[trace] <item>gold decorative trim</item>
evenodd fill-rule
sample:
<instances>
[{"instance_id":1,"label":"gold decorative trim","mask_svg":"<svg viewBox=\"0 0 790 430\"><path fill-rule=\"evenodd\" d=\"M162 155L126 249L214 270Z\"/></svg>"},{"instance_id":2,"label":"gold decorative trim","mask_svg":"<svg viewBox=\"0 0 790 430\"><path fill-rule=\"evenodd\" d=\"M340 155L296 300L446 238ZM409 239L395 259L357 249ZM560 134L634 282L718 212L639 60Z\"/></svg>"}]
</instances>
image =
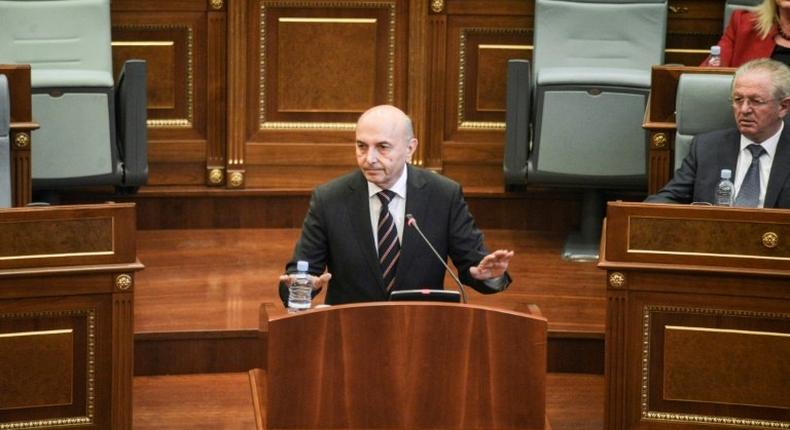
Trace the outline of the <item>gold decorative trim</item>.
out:
<instances>
[{"instance_id":1,"label":"gold decorative trim","mask_svg":"<svg viewBox=\"0 0 790 430\"><path fill-rule=\"evenodd\" d=\"M645 305L643 309L643 315L641 357L640 408L642 418L647 420L705 424L732 425L744 427L779 429L790 429L790 422L784 421L767 420L720 416L649 411L649 378L651 314L655 312L663 312L736 317L779 319L790 319L790 314L769 312L760 312L724 309L653 305Z\"/></svg>"},{"instance_id":2,"label":"gold decorative trim","mask_svg":"<svg viewBox=\"0 0 790 430\"><path fill-rule=\"evenodd\" d=\"M20 133L16 133L14 138L14 142L17 148L22 149L27 148L30 143L30 136L28 133L24 132L18 132Z\"/></svg>"},{"instance_id":3,"label":"gold decorative trim","mask_svg":"<svg viewBox=\"0 0 790 430\"><path fill-rule=\"evenodd\" d=\"M387 75L387 89L386 104L394 104L394 80L396 37L396 2L374 2L364 1L360 2L336 1L327 2L321 1L299 1L291 2L275 1L269 2L263 1L260 6L259 69L259 130L320 129L346 131L355 129L355 123L312 123L290 122L269 122L266 118L266 70L267 62L266 49L267 35L266 18L267 8L271 7L288 8L313 8L317 9L326 8L388 8L388 14Z\"/></svg>"},{"instance_id":4,"label":"gold decorative trim","mask_svg":"<svg viewBox=\"0 0 790 430\"><path fill-rule=\"evenodd\" d=\"M210 4L211 8L215 10L219 10L222 9L223 5L223 0L210 0Z\"/></svg>"},{"instance_id":5,"label":"gold decorative trim","mask_svg":"<svg viewBox=\"0 0 790 430\"><path fill-rule=\"evenodd\" d=\"M626 282L626 275L621 272L611 272L608 277L609 285L614 288L621 288L625 286Z\"/></svg>"},{"instance_id":6,"label":"gold decorative trim","mask_svg":"<svg viewBox=\"0 0 790 430\"><path fill-rule=\"evenodd\" d=\"M269 122L260 125L262 129L271 129L288 130L292 129L309 130L318 130L347 131L351 131L355 130L355 123L327 122L326 123L310 122L301 123L295 122Z\"/></svg>"},{"instance_id":7,"label":"gold decorative trim","mask_svg":"<svg viewBox=\"0 0 790 430\"><path fill-rule=\"evenodd\" d=\"M238 188L242 186L244 182L244 176L242 172L236 171L230 174L229 180L229 184L231 188Z\"/></svg>"},{"instance_id":8,"label":"gold decorative trim","mask_svg":"<svg viewBox=\"0 0 790 430\"><path fill-rule=\"evenodd\" d=\"M442 0L432 0L431 3L431 10L435 13L441 13L444 9L444 1Z\"/></svg>"},{"instance_id":9,"label":"gold decorative trim","mask_svg":"<svg viewBox=\"0 0 790 430\"><path fill-rule=\"evenodd\" d=\"M374 18L313 18L291 17L282 17L278 18L278 22L295 23L341 23L370 24L374 24L378 21Z\"/></svg>"},{"instance_id":10,"label":"gold decorative trim","mask_svg":"<svg viewBox=\"0 0 790 430\"><path fill-rule=\"evenodd\" d=\"M777 233L773 232L767 232L762 235L761 241L763 245L767 248L774 248L778 245L779 237Z\"/></svg>"},{"instance_id":11,"label":"gold decorative trim","mask_svg":"<svg viewBox=\"0 0 790 430\"><path fill-rule=\"evenodd\" d=\"M471 27L460 30L459 49L458 90L457 97L457 126L459 130L505 130L506 123L502 122L474 121L467 121L465 118L465 91L467 38L469 33L504 33L508 34L517 33L526 33L527 29L509 28L487 28ZM499 44L495 45L489 44L487 45L479 45L489 49L493 48L502 49L520 49L533 50L533 45L507 45Z\"/></svg>"},{"instance_id":12,"label":"gold decorative trim","mask_svg":"<svg viewBox=\"0 0 790 430\"><path fill-rule=\"evenodd\" d=\"M0 319L23 319L40 317L49 318L80 316L86 316L87 341L86 380L87 378L86 409L84 416L53 418L28 421L19 421L0 423L0 430L43 428L49 428L63 426L92 425L95 419L96 379L96 309L82 309L80 310L48 311L40 312L29 312L9 314L0 314Z\"/></svg>"},{"instance_id":13,"label":"gold decorative trim","mask_svg":"<svg viewBox=\"0 0 790 430\"><path fill-rule=\"evenodd\" d=\"M459 129L472 130L481 130L479 129L488 130L505 130L506 126L505 122L494 122L472 121L464 121L459 124Z\"/></svg>"},{"instance_id":14,"label":"gold decorative trim","mask_svg":"<svg viewBox=\"0 0 790 430\"><path fill-rule=\"evenodd\" d=\"M668 141L667 135L664 133L657 133L652 137L651 144L652 142L653 149L663 149L667 147Z\"/></svg>"},{"instance_id":15,"label":"gold decorative trim","mask_svg":"<svg viewBox=\"0 0 790 430\"><path fill-rule=\"evenodd\" d=\"M149 128L189 128L193 127L194 113L194 44L193 29L190 25L184 24L167 24L163 25L153 24L125 24L121 25L113 25L114 28L129 29L138 31L151 32L174 29L187 30L187 92L186 96L187 112L187 118L157 119L148 119L146 123ZM148 45L172 44L172 41L166 41L162 42L152 41ZM217 1L222 4L222 0L211 0L212 4ZM135 42L113 42L113 44L119 43L137 43Z\"/></svg>"},{"instance_id":16,"label":"gold decorative trim","mask_svg":"<svg viewBox=\"0 0 790 430\"><path fill-rule=\"evenodd\" d=\"M20 332L4 333L0 333L0 338L24 337L35 336L44 336L62 334L69 334L73 333L73 329L58 329L54 330L48 330L36 331Z\"/></svg>"},{"instance_id":17,"label":"gold decorative trim","mask_svg":"<svg viewBox=\"0 0 790 430\"><path fill-rule=\"evenodd\" d=\"M209 171L208 176L208 181L210 185L221 185L224 179L224 172L222 168L214 168Z\"/></svg>"},{"instance_id":18,"label":"gold decorative trim","mask_svg":"<svg viewBox=\"0 0 790 430\"><path fill-rule=\"evenodd\" d=\"M132 287L133 283L133 279L131 275L127 274L121 274L115 277L115 286L120 290L125 291Z\"/></svg>"},{"instance_id":19,"label":"gold decorative trim","mask_svg":"<svg viewBox=\"0 0 790 430\"><path fill-rule=\"evenodd\" d=\"M705 54L709 53L709 50L703 49L689 49L671 48L667 48L666 50L665 48L665 53L669 53L692 54Z\"/></svg>"}]
</instances>

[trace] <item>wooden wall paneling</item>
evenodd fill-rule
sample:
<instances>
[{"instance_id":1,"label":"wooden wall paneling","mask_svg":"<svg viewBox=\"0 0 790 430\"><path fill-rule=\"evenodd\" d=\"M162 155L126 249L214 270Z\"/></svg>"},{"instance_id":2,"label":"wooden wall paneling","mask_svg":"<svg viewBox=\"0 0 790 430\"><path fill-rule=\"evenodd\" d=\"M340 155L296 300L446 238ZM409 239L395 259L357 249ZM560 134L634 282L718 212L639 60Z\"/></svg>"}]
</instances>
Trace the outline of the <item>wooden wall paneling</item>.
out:
<instances>
[{"instance_id":1,"label":"wooden wall paneling","mask_svg":"<svg viewBox=\"0 0 790 430\"><path fill-rule=\"evenodd\" d=\"M222 104L207 105L207 60L210 54L207 48L207 16L205 3L201 11L176 9L182 4L164 2L158 11L138 11L113 8L113 60L116 76L125 59L136 58L146 59L148 66L148 127L149 185L205 185L205 176L208 138L206 125L207 111L222 109ZM212 112L212 118L216 118L218 112Z\"/></svg>"},{"instance_id":2,"label":"wooden wall paneling","mask_svg":"<svg viewBox=\"0 0 790 430\"><path fill-rule=\"evenodd\" d=\"M17 207L25 206L31 202L32 194L31 165L30 155L31 151L31 131L38 128L38 124L34 123L32 118L31 81L30 65L25 64L21 65L17 64L8 65L2 64L0 68L0 74L5 75L8 81L10 101L11 171L12 194L11 199L12 206Z\"/></svg>"},{"instance_id":3,"label":"wooden wall paneling","mask_svg":"<svg viewBox=\"0 0 790 430\"><path fill-rule=\"evenodd\" d=\"M226 183L228 188L241 188L245 186L245 179L244 144L246 139L245 126L245 109L247 109L248 99L246 84L248 70L254 62L256 54L248 55L247 48L257 46L248 40L248 33L253 33L250 29L253 22L251 8L255 1L240 0L230 2L228 6L228 28L227 77L228 99L226 124L227 124L227 178Z\"/></svg>"},{"instance_id":4,"label":"wooden wall paneling","mask_svg":"<svg viewBox=\"0 0 790 430\"><path fill-rule=\"evenodd\" d=\"M723 30L723 24L724 0L671 0L669 3L665 58L665 64L681 64L691 66L699 65L708 55L710 46L715 45L721 37Z\"/></svg>"},{"instance_id":5,"label":"wooden wall paneling","mask_svg":"<svg viewBox=\"0 0 790 430\"><path fill-rule=\"evenodd\" d=\"M426 148L424 144L428 143L431 99L425 96L430 94L432 71L432 49L434 45L430 42L432 33L431 32L429 12L431 7L427 0L415 0L408 3L409 7L409 14L408 23L409 27L408 82L407 92L408 96L406 110L412 119L415 135L419 143L416 151L411 160L415 165L426 166L425 159Z\"/></svg>"},{"instance_id":6,"label":"wooden wall paneling","mask_svg":"<svg viewBox=\"0 0 790 430\"><path fill-rule=\"evenodd\" d=\"M112 404L117 406L112 409L111 423L113 429L129 429L132 422L132 379L128 376L133 374L134 341L133 336L133 275L118 274L114 285L116 292L112 294L112 356L115 360L112 367L111 388ZM129 284L124 280L129 279Z\"/></svg>"},{"instance_id":7,"label":"wooden wall paneling","mask_svg":"<svg viewBox=\"0 0 790 430\"><path fill-rule=\"evenodd\" d=\"M450 15L447 22L446 87L442 149L443 173L461 182L467 187L487 187L498 190L503 189L502 161L504 142L507 61L512 58L531 58L532 29L528 27L532 15L482 16Z\"/></svg>"},{"instance_id":8,"label":"wooden wall paneling","mask_svg":"<svg viewBox=\"0 0 790 430\"><path fill-rule=\"evenodd\" d=\"M426 72L430 80L430 85L425 98L429 100L429 109L426 114L425 123L427 129L425 135L426 140L421 143L422 148L420 153L423 166L442 171L442 157L441 146L443 141L445 88L446 74L446 60L447 16L443 7L438 13L433 9L434 3L432 1L432 9L427 21L427 29L430 54L426 66Z\"/></svg>"},{"instance_id":9,"label":"wooden wall paneling","mask_svg":"<svg viewBox=\"0 0 790 430\"><path fill-rule=\"evenodd\" d=\"M302 2L260 1L248 12L256 21L247 37L249 45L247 60L247 91L251 99L246 105L246 126L247 186L276 188L281 187L311 188L317 184L356 167L352 148L354 124L359 114L374 104L391 103L406 109L408 57L409 18L408 1L394 0L387 2Z\"/></svg>"},{"instance_id":10,"label":"wooden wall paneling","mask_svg":"<svg viewBox=\"0 0 790 430\"><path fill-rule=\"evenodd\" d=\"M223 186L226 182L226 135L227 131L226 112L227 108L226 99L227 88L225 79L228 67L227 56L227 15L223 9L223 0L216 0L212 2L213 10L208 12L207 43L207 125L206 182L207 186Z\"/></svg>"}]
</instances>

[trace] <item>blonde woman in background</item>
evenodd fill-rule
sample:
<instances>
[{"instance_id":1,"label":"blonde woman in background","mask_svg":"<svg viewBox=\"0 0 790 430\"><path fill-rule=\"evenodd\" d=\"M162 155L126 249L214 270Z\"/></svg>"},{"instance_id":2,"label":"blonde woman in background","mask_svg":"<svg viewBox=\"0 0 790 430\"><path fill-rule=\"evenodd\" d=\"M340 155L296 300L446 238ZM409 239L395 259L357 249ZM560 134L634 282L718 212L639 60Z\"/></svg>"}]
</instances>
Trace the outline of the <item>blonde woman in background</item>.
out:
<instances>
[{"instance_id":1,"label":"blonde woman in background","mask_svg":"<svg viewBox=\"0 0 790 430\"><path fill-rule=\"evenodd\" d=\"M724 34L718 44L721 48L721 67L737 67L751 60L759 58L770 58L790 65L790 0L764 0L761 4L752 10L738 10L733 13ZM708 57L701 65L710 66Z\"/></svg>"}]
</instances>

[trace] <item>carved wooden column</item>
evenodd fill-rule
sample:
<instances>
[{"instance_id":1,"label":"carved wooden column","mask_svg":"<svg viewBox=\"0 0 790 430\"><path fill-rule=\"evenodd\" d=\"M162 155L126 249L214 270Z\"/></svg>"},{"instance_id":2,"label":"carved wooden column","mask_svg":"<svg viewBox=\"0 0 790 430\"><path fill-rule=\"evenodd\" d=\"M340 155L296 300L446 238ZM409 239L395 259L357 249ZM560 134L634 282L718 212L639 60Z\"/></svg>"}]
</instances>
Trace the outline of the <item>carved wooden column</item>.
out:
<instances>
[{"instance_id":1,"label":"carved wooden column","mask_svg":"<svg viewBox=\"0 0 790 430\"><path fill-rule=\"evenodd\" d=\"M237 64L231 61L231 67L227 67L227 86L228 90L227 121L227 188L243 188L245 184L245 133L247 105L248 100L246 74L246 63ZM234 0L228 3L228 52L227 58L231 60L240 60L246 58L247 48L247 23L246 14L248 7L248 0Z\"/></svg>"}]
</instances>

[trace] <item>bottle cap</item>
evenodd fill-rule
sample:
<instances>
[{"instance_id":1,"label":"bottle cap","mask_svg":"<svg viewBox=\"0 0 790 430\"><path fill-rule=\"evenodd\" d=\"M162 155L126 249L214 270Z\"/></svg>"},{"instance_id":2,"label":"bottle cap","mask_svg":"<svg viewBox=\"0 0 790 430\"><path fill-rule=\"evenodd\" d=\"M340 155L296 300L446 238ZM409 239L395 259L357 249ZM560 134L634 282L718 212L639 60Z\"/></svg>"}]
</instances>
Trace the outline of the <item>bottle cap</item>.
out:
<instances>
[{"instance_id":1,"label":"bottle cap","mask_svg":"<svg viewBox=\"0 0 790 430\"><path fill-rule=\"evenodd\" d=\"M719 56L721 53L721 47L718 45L714 45L710 47L710 54L712 55Z\"/></svg>"},{"instance_id":2,"label":"bottle cap","mask_svg":"<svg viewBox=\"0 0 790 430\"><path fill-rule=\"evenodd\" d=\"M307 261L301 260L297 262L297 271L302 272L308 272L309 268L309 265Z\"/></svg>"},{"instance_id":3,"label":"bottle cap","mask_svg":"<svg viewBox=\"0 0 790 430\"><path fill-rule=\"evenodd\" d=\"M723 179L730 179L731 177L731 170L729 169L722 169L721 172L721 176L719 176Z\"/></svg>"}]
</instances>

